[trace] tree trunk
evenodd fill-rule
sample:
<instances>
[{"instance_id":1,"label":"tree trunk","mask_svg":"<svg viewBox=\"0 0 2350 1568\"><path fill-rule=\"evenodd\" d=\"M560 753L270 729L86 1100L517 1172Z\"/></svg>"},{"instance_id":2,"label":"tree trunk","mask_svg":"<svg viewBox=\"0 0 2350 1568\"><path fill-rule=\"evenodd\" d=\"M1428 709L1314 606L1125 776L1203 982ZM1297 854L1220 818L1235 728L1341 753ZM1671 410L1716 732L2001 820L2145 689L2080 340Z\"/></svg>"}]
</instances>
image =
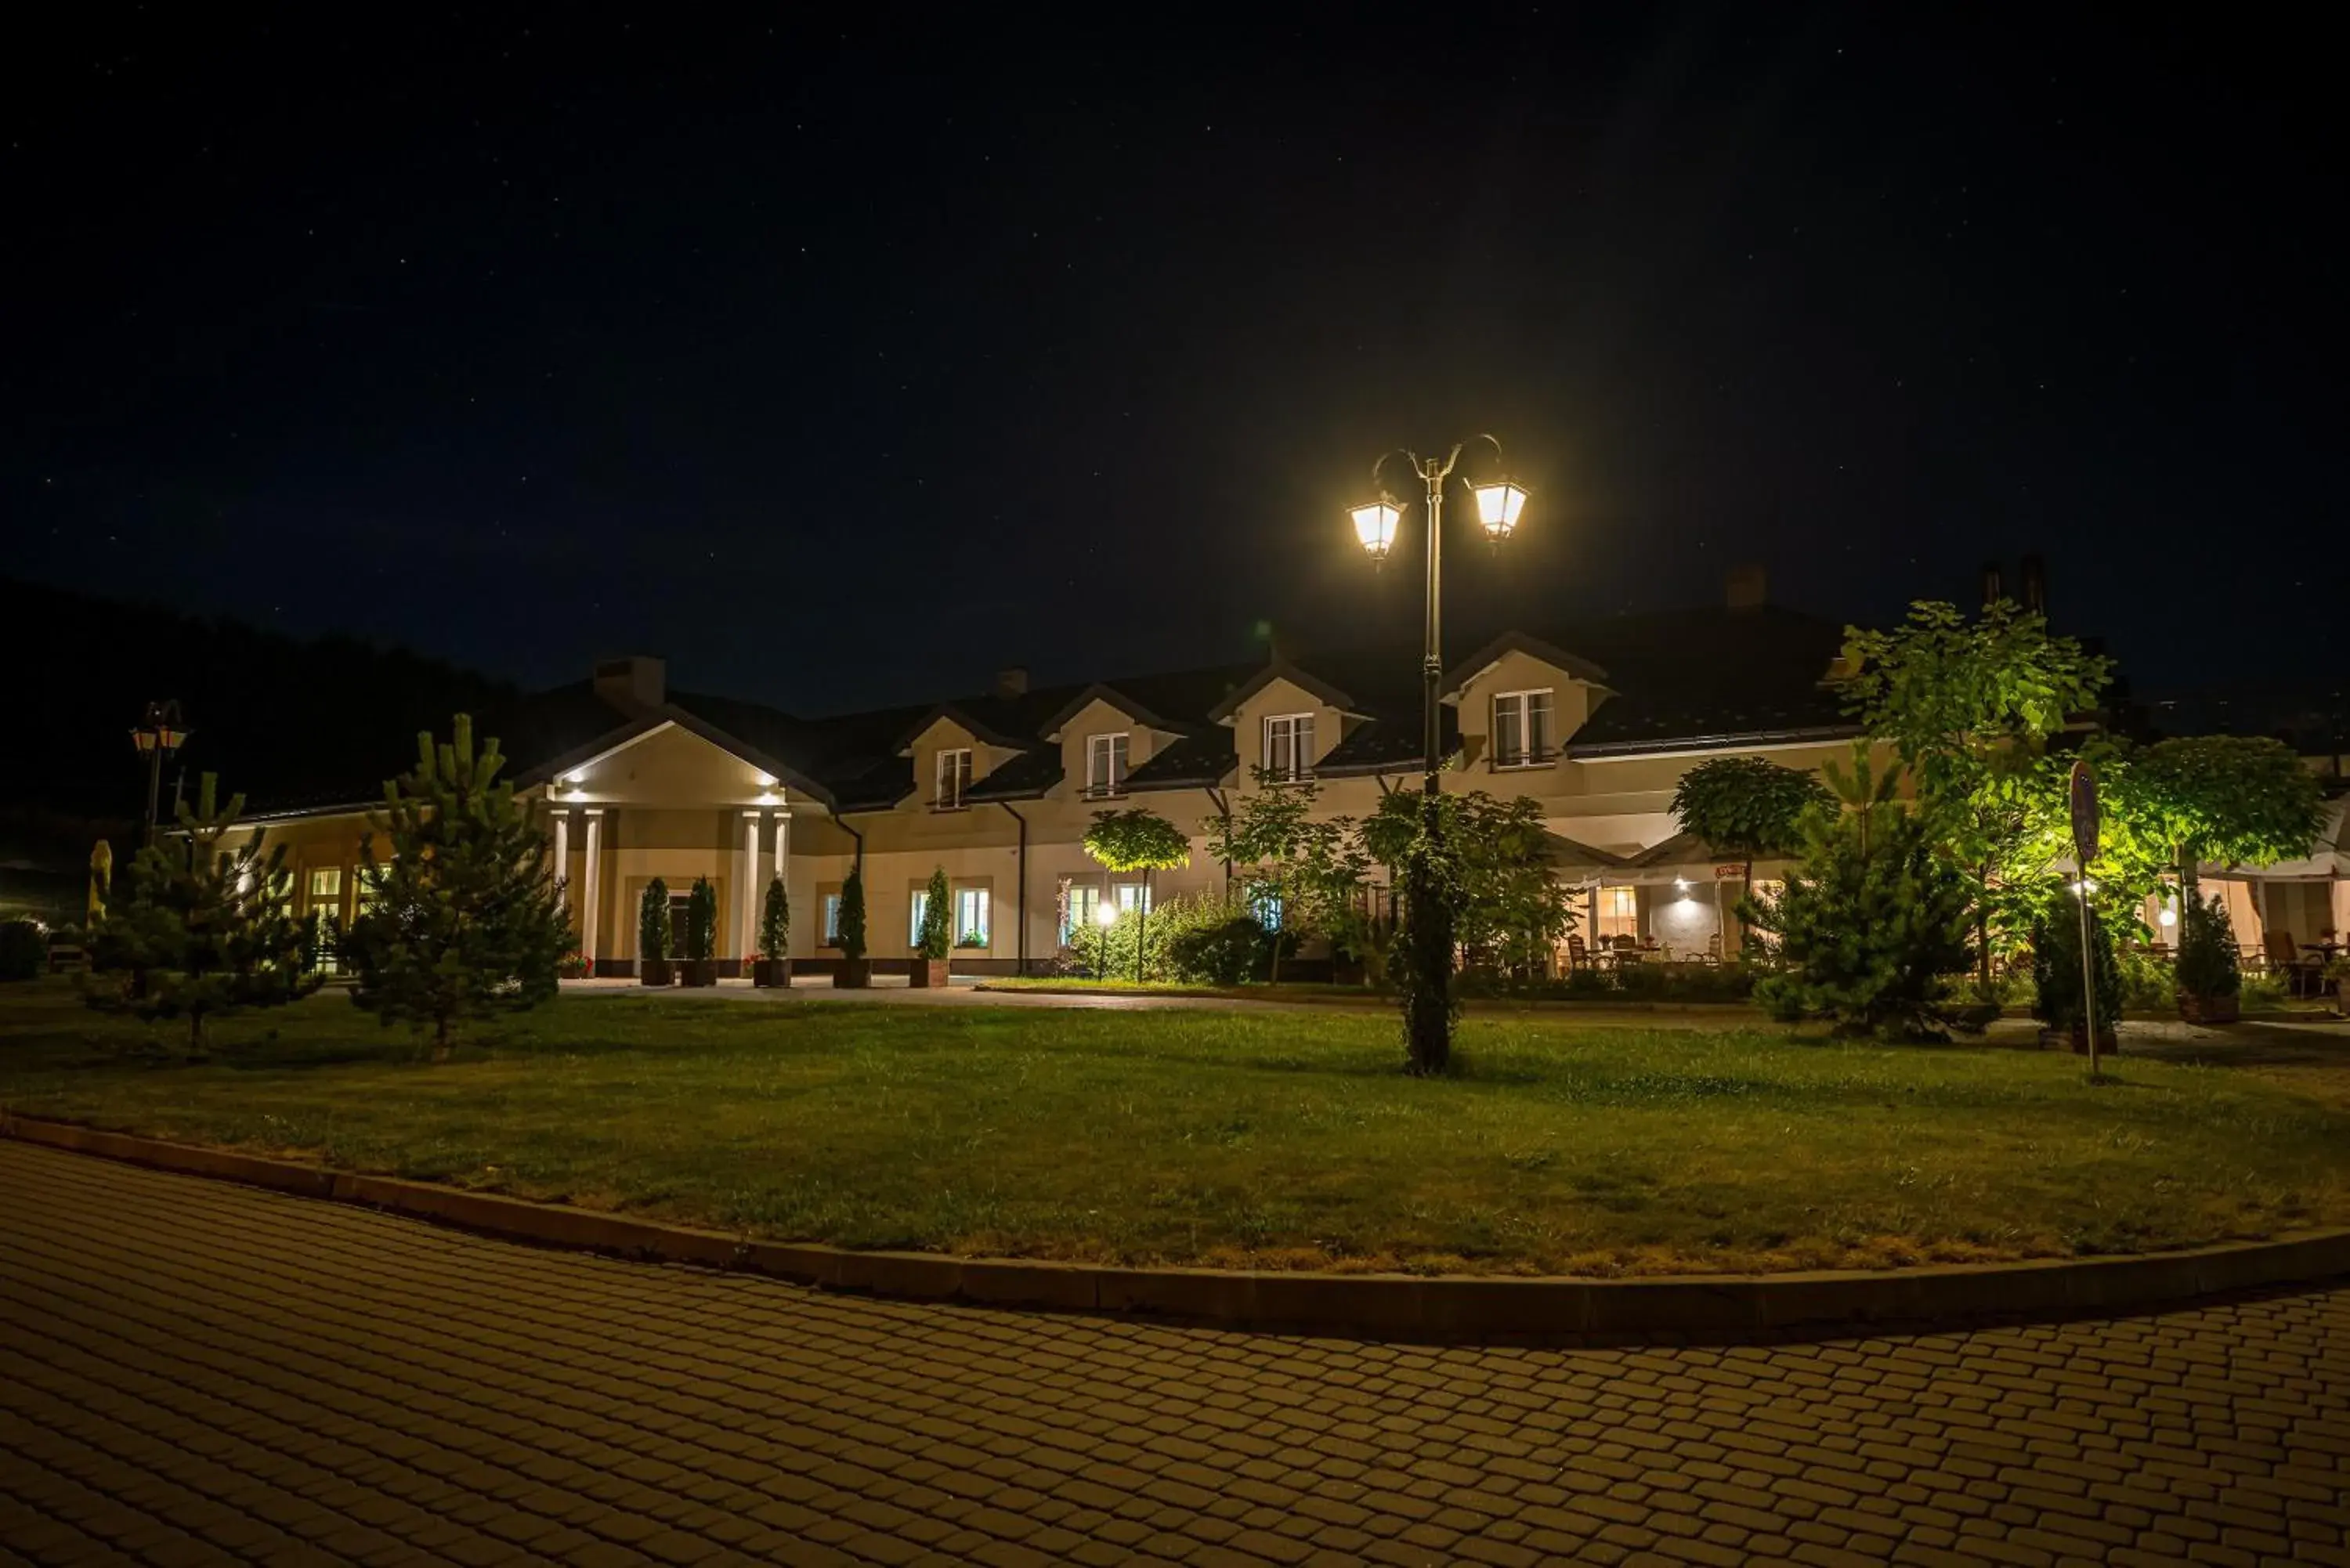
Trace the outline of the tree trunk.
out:
<instances>
[{"instance_id":1,"label":"tree trunk","mask_svg":"<svg viewBox=\"0 0 2350 1568\"><path fill-rule=\"evenodd\" d=\"M444 1063L450 1058L450 1022L445 1016L436 1020L435 1035L432 1059L435 1063Z\"/></svg>"},{"instance_id":2,"label":"tree trunk","mask_svg":"<svg viewBox=\"0 0 2350 1568\"><path fill-rule=\"evenodd\" d=\"M1138 921L1138 944L1135 979L1138 985L1144 982L1148 922L1151 899L1152 872L1146 868Z\"/></svg>"}]
</instances>

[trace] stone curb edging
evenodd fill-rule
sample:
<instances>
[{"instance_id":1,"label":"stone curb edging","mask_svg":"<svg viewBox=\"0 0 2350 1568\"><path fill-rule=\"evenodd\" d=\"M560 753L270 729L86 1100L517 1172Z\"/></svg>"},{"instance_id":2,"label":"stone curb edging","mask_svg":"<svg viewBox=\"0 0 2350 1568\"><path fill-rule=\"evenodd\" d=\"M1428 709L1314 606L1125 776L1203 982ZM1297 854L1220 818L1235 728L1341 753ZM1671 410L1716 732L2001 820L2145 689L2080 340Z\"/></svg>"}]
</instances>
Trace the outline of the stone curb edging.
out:
<instances>
[{"instance_id":1,"label":"stone curb edging","mask_svg":"<svg viewBox=\"0 0 2350 1568\"><path fill-rule=\"evenodd\" d=\"M57 1122L0 1114L0 1137L179 1173L369 1207L509 1239L639 1259L751 1272L816 1288L908 1300L1141 1315L1233 1327L1269 1328L1393 1340L1671 1340L1830 1333L1864 1326L2109 1314L2350 1275L2350 1229L2155 1255L1866 1271L1609 1280L1258 1272L1086 1265L774 1242L396 1178L364 1175Z\"/></svg>"}]
</instances>

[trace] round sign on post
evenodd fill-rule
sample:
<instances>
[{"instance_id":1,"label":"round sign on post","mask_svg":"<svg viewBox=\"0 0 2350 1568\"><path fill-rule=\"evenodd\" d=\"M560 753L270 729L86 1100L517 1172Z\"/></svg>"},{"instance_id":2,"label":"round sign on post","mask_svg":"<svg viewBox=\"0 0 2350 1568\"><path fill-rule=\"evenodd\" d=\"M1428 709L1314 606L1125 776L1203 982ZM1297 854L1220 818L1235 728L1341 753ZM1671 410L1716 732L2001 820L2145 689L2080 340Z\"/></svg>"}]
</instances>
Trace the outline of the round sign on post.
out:
<instances>
[{"instance_id":1,"label":"round sign on post","mask_svg":"<svg viewBox=\"0 0 2350 1568\"><path fill-rule=\"evenodd\" d=\"M2084 1019L2092 1083L2099 1080L2100 1071L2093 952L2094 937L2089 904L2091 887L2089 869L2098 849L2100 824L2095 778L2085 761L2076 760L2070 773L2068 792L2071 821L2078 867L2075 892L2079 902Z\"/></svg>"},{"instance_id":2,"label":"round sign on post","mask_svg":"<svg viewBox=\"0 0 2350 1568\"><path fill-rule=\"evenodd\" d=\"M2085 880L2089 862L2095 857L2099 845L2100 814L2095 777L2085 761L2076 761L2072 767L2069 781L2069 797L2072 829L2082 877Z\"/></svg>"}]
</instances>

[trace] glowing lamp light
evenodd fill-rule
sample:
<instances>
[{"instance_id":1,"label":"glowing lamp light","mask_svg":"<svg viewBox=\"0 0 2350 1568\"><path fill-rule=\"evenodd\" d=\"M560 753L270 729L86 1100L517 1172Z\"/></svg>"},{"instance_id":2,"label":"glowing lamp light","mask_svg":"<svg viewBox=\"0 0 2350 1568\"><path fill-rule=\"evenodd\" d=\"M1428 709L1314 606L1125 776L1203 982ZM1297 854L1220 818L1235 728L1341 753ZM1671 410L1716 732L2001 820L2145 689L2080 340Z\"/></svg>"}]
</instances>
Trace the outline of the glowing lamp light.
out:
<instances>
[{"instance_id":1,"label":"glowing lamp light","mask_svg":"<svg viewBox=\"0 0 2350 1568\"><path fill-rule=\"evenodd\" d=\"M130 732L135 749L141 754L151 753L156 748L159 737L155 730L141 727L134 729Z\"/></svg>"},{"instance_id":2,"label":"glowing lamp light","mask_svg":"<svg viewBox=\"0 0 2350 1568\"><path fill-rule=\"evenodd\" d=\"M1512 481L1505 479L1472 486L1478 508L1480 523L1491 539L1497 543L1507 538L1517 525L1528 498L1528 492Z\"/></svg>"},{"instance_id":3,"label":"glowing lamp light","mask_svg":"<svg viewBox=\"0 0 2350 1568\"><path fill-rule=\"evenodd\" d=\"M2079 896L2093 894L2098 890L2099 885L2094 878L2083 878L2068 884L2069 890Z\"/></svg>"},{"instance_id":4,"label":"glowing lamp light","mask_svg":"<svg viewBox=\"0 0 2350 1568\"><path fill-rule=\"evenodd\" d=\"M1097 903L1095 908L1094 917L1097 924L1105 931L1116 924L1119 912L1114 904L1106 901Z\"/></svg>"},{"instance_id":5,"label":"glowing lamp light","mask_svg":"<svg viewBox=\"0 0 2350 1568\"><path fill-rule=\"evenodd\" d=\"M2174 908L2165 907L2158 912L2158 924L2167 928L2178 924L2178 912Z\"/></svg>"},{"instance_id":6,"label":"glowing lamp light","mask_svg":"<svg viewBox=\"0 0 2350 1568\"><path fill-rule=\"evenodd\" d=\"M756 782L761 790L771 790L775 788L778 782L777 778L763 773L756 775Z\"/></svg>"},{"instance_id":7,"label":"glowing lamp light","mask_svg":"<svg viewBox=\"0 0 2350 1568\"><path fill-rule=\"evenodd\" d=\"M1384 561L1391 546L1399 517L1399 508L1384 501L1357 506L1351 509L1350 515L1361 544L1375 562Z\"/></svg>"}]
</instances>

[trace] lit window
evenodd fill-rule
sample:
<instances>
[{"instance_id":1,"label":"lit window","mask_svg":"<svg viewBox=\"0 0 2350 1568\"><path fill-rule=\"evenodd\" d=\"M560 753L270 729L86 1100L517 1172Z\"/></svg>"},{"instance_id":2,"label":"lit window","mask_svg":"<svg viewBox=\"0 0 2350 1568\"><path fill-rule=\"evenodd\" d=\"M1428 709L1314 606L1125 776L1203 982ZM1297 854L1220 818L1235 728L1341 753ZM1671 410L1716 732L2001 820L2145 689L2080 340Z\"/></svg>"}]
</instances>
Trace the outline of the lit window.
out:
<instances>
[{"instance_id":1,"label":"lit window","mask_svg":"<svg viewBox=\"0 0 2350 1568\"><path fill-rule=\"evenodd\" d=\"M990 890L984 888L962 888L955 892L955 940L957 946L983 948L989 945Z\"/></svg>"},{"instance_id":2,"label":"lit window","mask_svg":"<svg viewBox=\"0 0 2350 1568\"><path fill-rule=\"evenodd\" d=\"M310 900L314 907L321 903L336 903L339 901L342 872L340 867L314 868L309 874L309 891Z\"/></svg>"},{"instance_id":3,"label":"lit window","mask_svg":"<svg viewBox=\"0 0 2350 1568\"><path fill-rule=\"evenodd\" d=\"M836 947L839 946L841 894L835 892L824 895L822 928L825 946Z\"/></svg>"},{"instance_id":4,"label":"lit window","mask_svg":"<svg viewBox=\"0 0 2350 1568\"><path fill-rule=\"evenodd\" d=\"M1499 693L1493 700L1493 759L1496 766L1525 766L1551 761L1553 755L1552 725L1553 692L1547 690Z\"/></svg>"},{"instance_id":5,"label":"lit window","mask_svg":"<svg viewBox=\"0 0 2350 1568\"><path fill-rule=\"evenodd\" d=\"M1604 939L1638 935L1638 905L1637 889L1629 885L1599 888L1598 895L1597 934Z\"/></svg>"},{"instance_id":6,"label":"lit window","mask_svg":"<svg viewBox=\"0 0 2350 1568\"><path fill-rule=\"evenodd\" d=\"M1059 938L1062 946L1073 945L1080 933L1090 931L1095 926L1096 912L1100 904L1101 889L1095 885L1072 883L1067 888Z\"/></svg>"},{"instance_id":7,"label":"lit window","mask_svg":"<svg viewBox=\"0 0 2350 1568\"><path fill-rule=\"evenodd\" d=\"M1278 931L1282 928L1284 909L1281 896L1267 885L1258 884L1251 888L1248 899L1250 909L1261 927L1269 931Z\"/></svg>"},{"instance_id":8,"label":"lit window","mask_svg":"<svg viewBox=\"0 0 2350 1568\"><path fill-rule=\"evenodd\" d=\"M1129 735L1125 732L1092 735L1088 738L1087 791L1089 796L1117 795L1123 792L1129 752Z\"/></svg>"},{"instance_id":9,"label":"lit window","mask_svg":"<svg viewBox=\"0 0 2350 1568\"><path fill-rule=\"evenodd\" d=\"M1114 890L1117 908L1122 915L1140 911L1147 914L1150 907L1149 892L1147 887L1140 883L1118 884Z\"/></svg>"},{"instance_id":10,"label":"lit window","mask_svg":"<svg viewBox=\"0 0 2350 1568\"><path fill-rule=\"evenodd\" d=\"M921 930L926 913L928 895L927 890L917 890L911 893L909 931L909 946L918 949L921 939Z\"/></svg>"},{"instance_id":11,"label":"lit window","mask_svg":"<svg viewBox=\"0 0 2350 1568\"><path fill-rule=\"evenodd\" d=\"M1314 762L1314 717L1311 713L1273 716L1265 719L1263 753L1264 768L1275 778L1288 783L1310 778Z\"/></svg>"},{"instance_id":12,"label":"lit window","mask_svg":"<svg viewBox=\"0 0 2350 1568\"><path fill-rule=\"evenodd\" d=\"M934 796L934 808L941 810L962 809L965 803L964 798L972 782L972 753L969 748L941 750L936 755L936 787Z\"/></svg>"}]
</instances>

